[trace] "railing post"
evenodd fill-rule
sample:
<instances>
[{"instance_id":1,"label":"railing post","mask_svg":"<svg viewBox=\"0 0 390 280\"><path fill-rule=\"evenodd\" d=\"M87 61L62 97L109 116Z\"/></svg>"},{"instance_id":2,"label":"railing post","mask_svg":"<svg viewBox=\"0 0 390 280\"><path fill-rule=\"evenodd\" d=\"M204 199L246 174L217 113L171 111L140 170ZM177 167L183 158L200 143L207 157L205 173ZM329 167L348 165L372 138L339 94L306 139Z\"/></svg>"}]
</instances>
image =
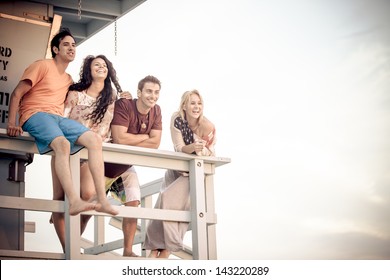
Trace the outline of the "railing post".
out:
<instances>
[{"instance_id":1,"label":"railing post","mask_svg":"<svg viewBox=\"0 0 390 280\"><path fill-rule=\"evenodd\" d=\"M194 259L204 260L208 258L207 246L208 242L207 238L206 217L205 195L204 180L204 164L203 160L197 159L192 159L189 164L190 189L191 209L191 221L192 233L193 255Z\"/></svg>"},{"instance_id":2,"label":"railing post","mask_svg":"<svg viewBox=\"0 0 390 280\"><path fill-rule=\"evenodd\" d=\"M150 194L149 196L143 197L141 197L141 207L144 208L153 208L153 204L152 197ZM141 219L141 228L140 233L142 237L143 235L143 242L145 239L146 231L148 226L150 222L149 220ZM151 252L148 250L141 250L141 253L142 257L146 257Z\"/></svg>"},{"instance_id":3,"label":"railing post","mask_svg":"<svg viewBox=\"0 0 390 280\"><path fill-rule=\"evenodd\" d=\"M104 244L105 240L105 217L103 216L94 216L94 246Z\"/></svg>"},{"instance_id":4,"label":"railing post","mask_svg":"<svg viewBox=\"0 0 390 280\"><path fill-rule=\"evenodd\" d=\"M214 182L213 178L214 179L213 175L206 175L205 178L205 186L206 210L208 214L210 214L214 215L215 213L215 209ZM216 230L216 225L214 224L210 224L208 225L207 225L208 247L208 253L209 251L208 259L212 260L216 260L217 258L217 251Z\"/></svg>"},{"instance_id":5,"label":"railing post","mask_svg":"<svg viewBox=\"0 0 390 280\"><path fill-rule=\"evenodd\" d=\"M65 230L66 234L65 249L65 259L81 259L80 247L81 248L80 223L80 214L73 216L69 216L69 204L67 198L65 200ZM80 193L80 156L78 152L70 157L70 166L73 185L76 191L76 192Z\"/></svg>"}]
</instances>

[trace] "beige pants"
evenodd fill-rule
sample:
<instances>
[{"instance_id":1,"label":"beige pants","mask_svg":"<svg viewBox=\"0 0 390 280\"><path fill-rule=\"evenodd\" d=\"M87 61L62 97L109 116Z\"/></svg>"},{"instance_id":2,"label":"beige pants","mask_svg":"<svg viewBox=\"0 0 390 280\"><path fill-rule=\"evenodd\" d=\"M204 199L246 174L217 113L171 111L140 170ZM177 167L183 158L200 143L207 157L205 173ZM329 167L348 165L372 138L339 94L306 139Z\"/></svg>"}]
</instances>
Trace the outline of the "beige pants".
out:
<instances>
[{"instance_id":1,"label":"beige pants","mask_svg":"<svg viewBox=\"0 0 390 280\"><path fill-rule=\"evenodd\" d=\"M157 220L151 220L147 229L144 246L144 249L149 250L162 249L166 249L172 252L175 252L183 249L183 242L184 236L188 229L189 223ZM181 210L186 211L190 210L189 181L189 176L182 176L179 172L168 170L165 174L162 188L155 206L158 209Z\"/></svg>"}]
</instances>

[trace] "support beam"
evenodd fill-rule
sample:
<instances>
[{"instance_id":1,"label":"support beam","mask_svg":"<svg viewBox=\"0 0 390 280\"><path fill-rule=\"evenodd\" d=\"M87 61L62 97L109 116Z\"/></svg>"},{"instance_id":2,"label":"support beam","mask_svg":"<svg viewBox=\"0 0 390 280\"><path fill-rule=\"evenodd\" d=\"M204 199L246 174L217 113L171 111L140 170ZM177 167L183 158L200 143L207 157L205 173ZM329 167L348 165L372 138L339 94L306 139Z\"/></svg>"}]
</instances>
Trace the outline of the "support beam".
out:
<instances>
[{"instance_id":1,"label":"support beam","mask_svg":"<svg viewBox=\"0 0 390 280\"><path fill-rule=\"evenodd\" d=\"M208 254L207 247L204 245L207 244L206 217L206 207L204 199L205 198L204 179L203 166L204 162L199 159L195 159L190 162L190 186L191 208L192 241L193 249L193 255L195 259L204 260L208 258Z\"/></svg>"}]
</instances>

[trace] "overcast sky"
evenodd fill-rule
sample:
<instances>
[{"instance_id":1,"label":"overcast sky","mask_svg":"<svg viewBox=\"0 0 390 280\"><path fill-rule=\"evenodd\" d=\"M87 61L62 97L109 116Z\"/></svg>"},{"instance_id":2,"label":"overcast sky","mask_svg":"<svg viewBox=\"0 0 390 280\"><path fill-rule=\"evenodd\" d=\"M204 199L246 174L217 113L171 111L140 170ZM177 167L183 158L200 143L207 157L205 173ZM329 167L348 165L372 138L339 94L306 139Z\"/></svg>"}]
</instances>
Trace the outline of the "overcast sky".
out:
<instances>
[{"instance_id":1,"label":"overcast sky","mask_svg":"<svg viewBox=\"0 0 390 280\"><path fill-rule=\"evenodd\" d=\"M240 1L204 0L149 0L118 21L116 57L113 25L78 46L77 59L67 68L76 81L82 60L88 54L105 54L114 63L122 88L135 94L138 81L150 73L163 81L159 103L162 108L164 125L161 149L173 151L169 131L169 118L178 106L181 94L187 90L197 88L205 99L204 113L217 127L218 142L216 148L218 155L231 158L232 163L216 169L215 183L216 195L218 258L223 259L390 259L389 158L390 107L389 98L389 24L390 2L383 0L244 0ZM37 243L42 233L56 251L61 251L52 226L47 225L48 214L41 214L42 222L37 229L37 234L25 234ZM29 174L37 174L48 161L46 157L36 157L36 163L28 167ZM140 180L143 184L160 176L160 172L140 170ZM39 191L50 188L50 176L47 180L29 175L26 180L40 184Z\"/></svg>"}]
</instances>

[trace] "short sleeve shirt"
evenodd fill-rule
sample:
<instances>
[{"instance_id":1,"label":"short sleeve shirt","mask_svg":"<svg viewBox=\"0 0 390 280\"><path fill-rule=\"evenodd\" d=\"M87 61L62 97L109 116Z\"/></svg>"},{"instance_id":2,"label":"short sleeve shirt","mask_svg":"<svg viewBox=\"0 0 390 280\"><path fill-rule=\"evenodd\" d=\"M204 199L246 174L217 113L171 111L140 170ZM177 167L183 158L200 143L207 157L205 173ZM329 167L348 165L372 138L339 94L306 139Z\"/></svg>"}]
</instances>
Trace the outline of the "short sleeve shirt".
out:
<instances>
[{"instance_id":1,"label":"short sleeve shirt","mask_svg":"<svg viewBox=\"0 0 390 280\"><path fill-rule=\"evenodd\" d=\"M80 92L78 91L69 91L65 102L64 117L70 118L79 122L93 131L99 134L102 138L102 142L110 142L111 138L111 134L110 125L113 117L114 107L114 102L109 104L103 118L100 123L96 123L88 116L95 110L97 98L92 97L87 94L85 90Z\"/></svg>"},{"instance_id":2,"label":"short sleeve shirt","mask_svg":"<svg viewBox=\"0 0 390 280\"><path fill-rule=\"evenodd\" d=\"M148 117L147 125L143 130L142 125L142 121L143 115L139 113L136 107L136 103L137 99L125 99L123 98L116 101L115 106L114 116L111 125L117 125L124 126L128 128L127 132L134 134L149 134L151 130L162 130L162 117L161 110L160 106L156 104L149 112Z\"/></svg>"},{"instance_id":3,"label":"short sleeve shirt","mask_svg":"<svg viewBox=\"0 0 390 280\"><path fill-rule=\"evenodd\" d=\"M147 116L143 115L139 113L136 107L136 103L137 99L128 99L122 98L115 102L114 116L111 125L118 125L127 127L127 132L133 134L149 134L153 130L162 130L162 117L161 110L160 106L156 104L149 112ZM105 163L105 174L107 177L114 178L118 176L132 166L130 165L126 165L110 163ZM145 123L145 127L141 124Z\"/></svg>"},{"instance_id":4,"label":"short sleeve shirt","mask_svg":"<svg viewBox=\"0 0 390 280\"><path fill-rule=\"evenodd\" d=\"M32 84L32 88L23 97L19 108L20 122L20 126L35 113L40 112L44 112L53 114L63 116L64 107L64 103L69 86L73 83L71 76L67 73L59 73L54 60L52 59L45 59L36 61L26 68L20 80L29 80Z\"/></svg>"}]
</instances>

